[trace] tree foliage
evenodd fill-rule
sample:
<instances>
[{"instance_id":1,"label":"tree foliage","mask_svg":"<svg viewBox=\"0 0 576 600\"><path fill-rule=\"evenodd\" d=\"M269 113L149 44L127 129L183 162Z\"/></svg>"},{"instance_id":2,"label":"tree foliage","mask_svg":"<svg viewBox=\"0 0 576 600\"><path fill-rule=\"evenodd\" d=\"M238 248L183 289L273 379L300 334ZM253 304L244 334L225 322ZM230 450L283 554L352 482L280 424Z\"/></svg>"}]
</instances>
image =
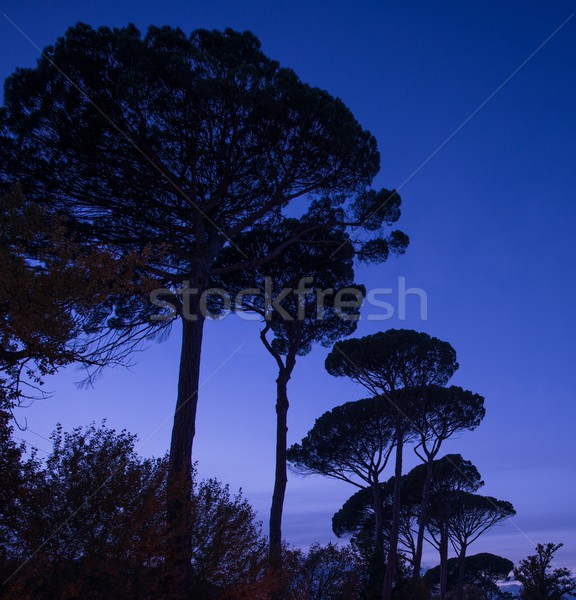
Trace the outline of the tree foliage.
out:
<instances>
[{"instance_id":1,"label":"tree foliage","mask_svg":"<svg viewBox=\"0 0 576 600\"><path fill-rule=\"evenodd\" d=\"M452 508L449 525L449 536L455 550L459 553L486 531L498 523L515 515L515 510L510 502L501 500L488 496L477 495L466 491L458 491L452 501Z\"/></svg>"},{"instance_id":2,"label":"tree foliage","mask_svg":"<svg viewBox=\"0 0 576 600\"><path fill-rule=\"evenodd\" d=\"M393 446L393 430L390 419L390 409L388 401L380 396L346 403L327 412L317 419L313 427L300 444L294 444L288 451L288 460L293 470L302 475L319 474L349 482L358 487L371 486L384 469Z\"/></svg>"},{"instance_id":3,"label":"tree foliage","mask_svg":"<svg viewBox=\"0 0 576 600\"><path fill-rule=\"evenodd\" d=\"M340 377L345 376L363 385L375 396L397 390L434 385L444 385L457 369L456 353L449 343L440 340L425 333L400 329L391 329L386 331L355 339L349 339L336 343L325 363L327 371L332 375Z\"/></svg>"},{"instance_id":4,"label":"tree foliage","mask_svg":"<svg viewBox=\"0 0 576 600\"><path fill-rule=\"evenodd\" d=\"M466 430L473 430L478 427L485 415L484 398L478 394L465 390L457 386L443 387L435 385L424 388L416 388L413 392L416 398L415 403L419 407L410 416L415 430L417 441L414 448L417 455L425 462L432 460L437 456L443 442L459 432Z\"/></svg>"},{"instance_id":5,"label":"tree foliage","mask_svg":"<svg viewBox=\"0 0 576 600\"><path fill-rule=\"evenodd\" d=\"M3 267L0 273L0 366L3 403L9 407L39 393L45 376L72 362L77 362L96 369L105 364L123 363L127 358L126 353L110 348L103 330L117 300L140 290L144 295L149 282L138 275L147 251L139 255L127 254L120 258L101 247L83 244L73 232L70 221L62 215L50 215L39 205L26 199L18 186L0 198L0 261Z\"/></svg>"},{"instance_id":6,"label":"tree foliage","mask_svg":"<svg viewBox=\"0 0 576 600\"><path fill-rule=\"evenodd\" d=\"M264 221L274 223L281 209L294 198L314 192L324 197L314 204L317 223L322 221L323 210L337 206L357 192L350 216L361 220L371 215L372 230L399 217L399 198L392 192L380 194L365 189L380 168L375 139L361 128L345 105L325 92L302 83L295 74L264 55L257 38L248 32L195 30L188 37L182 30L168 27L150 27L144 36L132 25L119 29L78 24L46 50L35 69L18 69L6 82L2 152L8 166L7 180L20 180L30 198L70 212L91 228L85 234L122 248L141 249L144 243L164 252L151 257L157 276L169 284L179 284L195 272L200 261L208 270L220 251L241 233ZM242 264L255 257L241 256Z\"/></svg>"},{"instance_id":7,"label":"tree foliage","mask_svg":"<svg viewBox=\"0 0 576 600\"><path fill-rule=\"evenodd\" d=\"M495 600L500 597L499 590L497 583L507 579L513 568L513 562L500 556L489 553L481 553L467 556L464 561L465 569L465 586L479 589L481 600ZM454 590L458 584L459 566L459 561L457 557L448 560L448 591ZM424 582L429 586L439 585L440 580L440 565L425 571ZM468 593L470 596L472 592L470 588Z\"/></svg>"},{"instance_id":8,"label":"tree foliage","mask_svg":"<svg viewBox=\"0 0 576 600\"><path fill-rule=\"evenodd\" d=\"M162 595L169 572L164 561L167 459L140 458L135 449L136 437L125 431L118 432L105 426L90 425L65 432L59 426L52 435L53 448L44 462L34 455L27 457L25 447L17 447L10 437L11 430L6 417L3 422L0 455L3 471L11 487L2 489L4 495L0 512L2 581L8 580L3 589L7 597L50 599L55 598L156 598ZM228 487L213 479L194 482L192 507L194 528L192 534L196 577L193 583L196 594L226 594L243 587L261 575L265 543L253 510L241 494L232 494Z\"/></svg>"}]
</instances>

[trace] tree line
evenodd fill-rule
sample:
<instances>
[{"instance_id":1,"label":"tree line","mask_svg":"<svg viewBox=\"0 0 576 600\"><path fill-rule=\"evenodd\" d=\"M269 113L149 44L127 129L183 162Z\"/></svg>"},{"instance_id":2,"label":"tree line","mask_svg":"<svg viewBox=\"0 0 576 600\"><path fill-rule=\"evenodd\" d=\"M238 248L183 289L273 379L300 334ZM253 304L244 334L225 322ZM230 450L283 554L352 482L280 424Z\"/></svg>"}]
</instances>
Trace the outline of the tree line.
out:
<instances>
[{"instance_id":1,"label":"tree line","mask_svg":"<svg viewBox=\"0 0 576 600\"><path fill-rule=\"evenodd\" d=\"M4 484L0 492L0 576L3 582L0 597L47 600L55 598L117 599L163 598L171 577L165 563L166 525L166 490L168 457L142 458L136 450L137 436L109 428L105 422L76 428L67 433L58 425L50 437L52 445L41 458L41 451L16 442L9 412L0 413L0 465ZM367 487L354 494L333 517L333 530L338 536L353 535L351 545L312 544L307 551L282 544L283 578L278 582L269 568L268 542L254 512L241 492L235 493L216 479L198 480L195 476L192 485L192 529L193 564L192 597L230 599L251 598L264 600L280 593L285 600L353 600L370 597L373 584L374 524L371 493ZM516 580L522 584L521 598L525 600L559 600L576 589L568 569L552 567L553 555L561 545L538 545L535 554L521 561L514 570L512 561L489 553L465 556L465 599L493 600L511 597L496 586L513 572ZM415 598L414 589L405 587L410 580L410 531L415 519L424 473L423 464L405 475L401 535L395 598ZM435 470L446 491L448 479L482 482L476 469L456 454L440 459ZM447 597L454 597L459 585L460 560L457 556L447 560ZM439 566L425 571L420 592L437 593L441 575ZM385 515L389 518L393 480L381 485ZM461 527L461 519L451 519L450 530Z\"/></svg>"}]
</instances>

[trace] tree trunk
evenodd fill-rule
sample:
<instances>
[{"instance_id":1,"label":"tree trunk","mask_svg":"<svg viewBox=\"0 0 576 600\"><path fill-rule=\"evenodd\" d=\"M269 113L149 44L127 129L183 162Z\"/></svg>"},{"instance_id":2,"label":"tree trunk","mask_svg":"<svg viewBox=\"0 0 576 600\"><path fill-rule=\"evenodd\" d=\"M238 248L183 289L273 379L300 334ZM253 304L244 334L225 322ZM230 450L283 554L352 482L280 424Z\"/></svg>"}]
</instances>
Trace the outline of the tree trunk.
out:
<instances>
[{"instance_id":1,"label":"tree trunk","mask_svg":"<svg viewBox=\"0 0 576 600\"><path fill-rule=\"evenodd\" d=\"M269 552L273 573L278 576L281 571L282 527L282 516L287 480L286 454L287 450L287 416L289 405L287 387L290 376L285 368L280 370L277 380L276 421L276 455L274 488L270 513L269 530Z\"/></svg>"},{"instance_id":2,"label":"tree trunk","mask_svg":"<svg viewBox=\"0 0 576 600\"><path fill-rule=\"evenodd\" d=\"M192 520L191 504L192 482L192 448L195 431L195 422L198 397L201 352L204 318L198 310L191 310L191 315L196 316L195 320L182 317L182 344L180 362L176 411L174 416L170 450L167 483L167 551L166 555L167 597L173 600L184 600L191 597L192 572L192 547L191 542Z\"/></svg>"},{"instance_id":3,"label":"tree trunk","mask_svg":"<svg viewBox=\"0 0 576 600\"><path fill-rule=\"evenodd\" d=\"M460 551L459 556L459 569L457 589L457 600L463 600L464 591L465 573L465 564L466 550L466 546L467 545L463 544Z\"/></svg>"},{"instance_id":4,"label":"tree trunk","mask_svg":"<svg viewBox=\"0 0 576 600\"><path fill-rule=\"evenodd\" d=\"M396 447L395 476L393 498L392 517L390 541L383 586L382 600L391 600L393 587L395 566L396 566L400 516L401 502L401 486L403 451L403 439L404 435L401 427L399 427L397 432Z\"/></svg>"},{"instance_id":5,"label":"tree trunk","mask_svg":"<svg viewBox=\"0 0 576 600\"><path fill-rule=\"evenodd\" d=\"M427 464L427 471L422 493L422 497L419 521L418 529L416 550L414 558L413 577L414 582L421 580L420 573L422 556L427 514L431 488L433 477L433 462L429 460Z\"/></svg>"},{"instance_id":6,"label":"tree trunk","mask_svg":"<svg viewBox=\"0 0 576 600\"><path fill-rule=\"evenodd\" d=\"M448 572L448 534L444 527L441 533L440 540L440 550L439 548L440 556L440 600L445 600L447 592Z\"/></svg>"}]
</instances>

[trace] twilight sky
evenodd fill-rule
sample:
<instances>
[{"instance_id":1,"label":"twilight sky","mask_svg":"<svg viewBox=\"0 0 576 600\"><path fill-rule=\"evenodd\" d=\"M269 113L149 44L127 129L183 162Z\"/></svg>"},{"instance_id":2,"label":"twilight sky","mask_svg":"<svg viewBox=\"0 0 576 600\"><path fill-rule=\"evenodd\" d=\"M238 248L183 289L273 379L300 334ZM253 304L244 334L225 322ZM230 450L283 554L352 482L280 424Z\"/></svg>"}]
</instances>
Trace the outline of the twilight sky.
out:
<instances>
[{"instance_id":1,"label":"twilight sky","mask_svg":"<svg viewBox=\"0 0 576 600\"><path fill-rule=\"evenodd\" d=\"M407 254L384 265L359 269L357 279L370 288L392 288L386 300L395 306L396 314L387 320L367 320L368 313L383 316L383 311L365 306L356 336L392 327L416 328L451 342L462 365L451 382L486 396L487 416L479 429L447 443L444 452L459 452L477 465L486 483L483 492L513 502L519 516L475 542L469 552L491 551L516 560L530 553L537 542L565 542L556 562L576 569L576 409L574 384L576 221L576 24L575 2L351 2L191 0L182 2L4 0L0 6L0 75L3 81L17 66L33 66L39 51L77 21L119 27L131 21L143 30L150 24L179 26L187 32L199 27L249 29L259 37L266 54L293 68L303 80L342 98L363 126L376 135L383 165L374 185L400 189L404 211L398 226L412 238ZM266 523L272 487L274 435L274 363L258 340L258 323L231 318L207 324L195 452L201 476L215 476L243 490ZM169 340L142 353L131 370L108 370L92 390L80 390L73 384L82 376L72 368L47 382L54 396L17 413L30 429L17 434L43 449L50 449L46 438L58 421L67 429L107 417L109 425L139 433L143 455L159 455L167 451L175 399L179 333L176 327ZM290 388L289 442L299 441L320 414L338 404L365 396L361 387L328 376L322 366L327 351L319 347L298 363ZM354 490L346 484L318 478L290 477L286 502L285 534L289 542L302 545L331 538L330 518ZM408 287L419 287L427 296L427 318L423 320L417 296L407 297L405 320L398 319L398 289L401 276ZM436 555L429 551L426 564L436 564ZM408 467L416 463L407 453Z\"/></svg>"}]
</instances>

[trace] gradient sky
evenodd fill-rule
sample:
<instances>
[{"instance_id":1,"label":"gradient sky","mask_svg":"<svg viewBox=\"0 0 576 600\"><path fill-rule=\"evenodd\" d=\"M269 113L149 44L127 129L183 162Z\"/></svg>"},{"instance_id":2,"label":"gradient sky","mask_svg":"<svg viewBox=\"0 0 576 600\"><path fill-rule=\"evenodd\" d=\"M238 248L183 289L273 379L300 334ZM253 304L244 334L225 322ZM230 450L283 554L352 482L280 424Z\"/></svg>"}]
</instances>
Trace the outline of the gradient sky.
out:
<instances>
[{"instance_id":1,"label":"gradient sky","mask_svg":"<svg viewBox=\"0 0 576 600\"><path fill-rule=\"evenodd\" d=\"M469 552L491 551L516 560L532 552L536 542L565 542L557 563L576 568L576 412L574 383L576 221L576 19L574 2L355 2L173 1L61 2L10 0L3 2L0 23L0 74L3 79L18 66L32 66L38 54L32 43L44 48L78 20L97 25L175 25L184 29L229 27L254 31L267 54L295 70L303 80L339 96L378 140L383 166L374 186L399 187L404 209L399 225L412 239L407 255L382 266L359 269L359 279L369 287L398 288L398 277L405 277L407 285L426 291L429 317L421 320L417 298L408 298L406 320L361 321L357 336L396 326L418 329L447 340L456 348L461 367L451 382L485 395L487 415L480 428L446 444L444 451L459 452L477 465L486 483L483 492L513 502L519 516L475 542ZM275 368L258 339L258 324L233 317L206 325L203 371L194 455L202 476L216 476L244 492L266 522L273 476ZM162 455L168 447L176 387L179 333L176 327L169 341L152 347L138 357L133 369L108 371L92 390L79 390L73 383L82 376L72 368L47 382L54 396L17 413L30 429L17 435L49 450L48 435L58 421L68 428L106 417L109 425L139 433L143 455ZM323 366L326 350L320 348L298 363L290 388L289 442L298 442L321 413L338 404L365 396L361 387L326 375ZM330 518L355 489L323 478L291 478L286 499L285 536L290 542L301 545L331 539ZM437 563L435 553L427 552L427 564Z\"/></svg>"}]
</instances>

